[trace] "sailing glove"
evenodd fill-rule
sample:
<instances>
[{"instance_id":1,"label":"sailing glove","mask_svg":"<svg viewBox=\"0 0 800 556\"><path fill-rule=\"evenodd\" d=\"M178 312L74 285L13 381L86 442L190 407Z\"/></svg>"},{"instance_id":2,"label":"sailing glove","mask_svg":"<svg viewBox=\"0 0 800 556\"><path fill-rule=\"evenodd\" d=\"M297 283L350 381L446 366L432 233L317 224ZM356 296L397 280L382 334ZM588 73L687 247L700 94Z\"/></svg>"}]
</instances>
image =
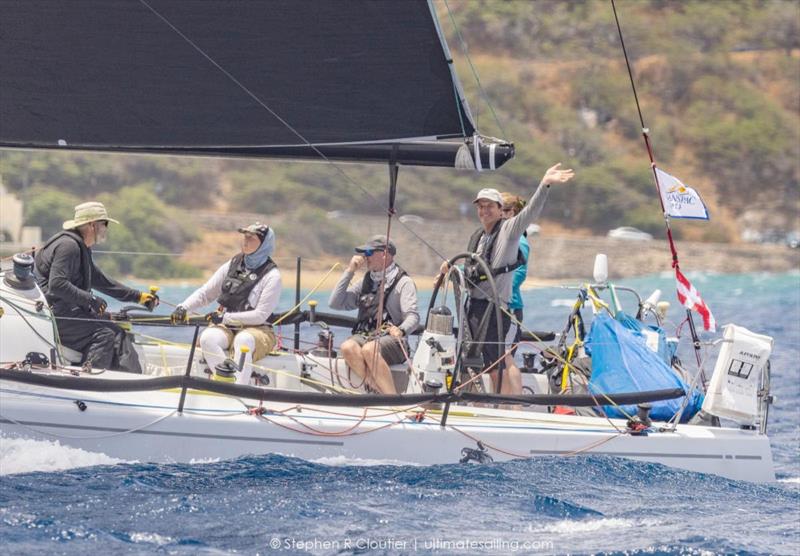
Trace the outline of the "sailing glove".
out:
<instances>
[{"instance_id":1,"label":"sailing glove","mask_svg":"<svg viewBox=\"0 0 800 556\"><path fill-rule=\"evenodd\" d=\"M187 322L187 310L181 306L177 306L170 316L170 322L173 324L179 324Z\"/></svg>"},{"instance_id":2,"label":"sailing glove","mask_svg":"<svg viewBox=\"0 0 800 556\"><path fill-rule=\"evenodd\" d=\"M90 301L90 310L98 315L102 315L106 311L107 307L107 302L102 298L92 295Z\"/></svg>"},{"instance_id":3,"label":"sailing glove","mask_svg":"<svg viewBox=\"0 0 800 556\"><path fill-rule=\"evenodd\" d=\"M160 300L158 295L152 292L140 292L140 295L138 303L142 305L151 311L159 304Z\"/></svg>"},{"instance_id":4,"label":"sailing glove","mask_svg":"<svg viewBox=\"0 0 800 556\"><path fill-rule=\"evenodd\" d=\"M214 311L206 315L206 319L209 323L216 324L221 324L223 320L223 314L219 312Z\"/></svg>"}]
</instances>

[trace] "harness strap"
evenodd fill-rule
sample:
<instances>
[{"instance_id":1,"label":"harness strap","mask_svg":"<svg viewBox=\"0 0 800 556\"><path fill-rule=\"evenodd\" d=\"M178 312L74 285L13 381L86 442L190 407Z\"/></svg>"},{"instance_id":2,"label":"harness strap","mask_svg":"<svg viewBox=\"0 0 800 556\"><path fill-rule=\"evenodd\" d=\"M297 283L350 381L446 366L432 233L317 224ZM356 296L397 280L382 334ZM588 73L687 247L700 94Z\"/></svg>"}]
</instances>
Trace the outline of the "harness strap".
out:
<instances>
[{"instance_id":1,"label":"harness strap","mask_svg":"<svg viewBox=\"0 0 800 556\"><path fill-rule=\"evenodd\" d=\"M490 266L497 237L501 226L504 221L498 220L489 234L483 255L484 261L485 259ZM526 260L522 251L518 248L517 253L517 260L513 263L491 269L491 275L495 277L502 274L512 272L526 264ZM482 228L478 228L470 238L467 251L476 252L482 236L487 232ZM477 276L479 281L484 281L488 278L482 273Z\"/></svg>"},{"instance_id":2,"label":"harness strap","mask_svg":"<svg viewBox=\"0 0 800 556\"><path fill-rule=\"evenodd\" d=\"M371 314L364 314L365 310L372 307L362 307L361 304L365 292L371 292L374 286L374 284L368 271L362 281L361 292L359 300L359 319L351 331L355 334L360 332L371 331L377 326L377 305L374 306L374 312ZM384 289L384 296L387 301L389 297L403 277L407 276L406 271L397 264L398 271L395 279ZM390 317L387 306L384 306L384 313ZM391 319L386 317L385 321L394 324Z\"/></svg>"}]
</instances>

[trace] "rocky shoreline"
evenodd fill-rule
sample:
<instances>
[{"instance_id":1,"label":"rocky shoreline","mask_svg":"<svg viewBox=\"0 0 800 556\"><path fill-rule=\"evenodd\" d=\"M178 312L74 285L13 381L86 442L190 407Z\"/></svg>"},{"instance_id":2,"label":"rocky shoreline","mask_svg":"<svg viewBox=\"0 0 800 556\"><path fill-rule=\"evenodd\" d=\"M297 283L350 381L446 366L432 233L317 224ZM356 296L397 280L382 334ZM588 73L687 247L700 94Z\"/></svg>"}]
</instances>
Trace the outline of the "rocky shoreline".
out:
<instances>
[{"instance_id":1,"label":"rocky shoreline","mask_svg":"<svg viewBox=\"0 0 800 556\"><path fill-rule=\"evenodd\" d=\"M609 262L609 278L616 279L671 271L671 254L666 240L638 241L613 239L605 237L569 237L545 234L530 237L532 258L529 267L529 278L544 280L575 278L585 279L591 276L596 253L605 253ZM702 271L724 273L783 272L800 270L800 249L793 249L786 246L766 244L730 244L690 242L678 241L680 267L686 271ZM420 236L440 253L450 257L463 250L475 226L472 222L426 222L414 225L414 233ZM398 246L398 258L412 273L433 274L438 270L441 259L433 250L425 246L406 228L396 226L392 234ZM378 233L385 232L385 223L374 222L370 228ZM369 228L360 225L361 230Z\"/></svg>"}]
</instances>

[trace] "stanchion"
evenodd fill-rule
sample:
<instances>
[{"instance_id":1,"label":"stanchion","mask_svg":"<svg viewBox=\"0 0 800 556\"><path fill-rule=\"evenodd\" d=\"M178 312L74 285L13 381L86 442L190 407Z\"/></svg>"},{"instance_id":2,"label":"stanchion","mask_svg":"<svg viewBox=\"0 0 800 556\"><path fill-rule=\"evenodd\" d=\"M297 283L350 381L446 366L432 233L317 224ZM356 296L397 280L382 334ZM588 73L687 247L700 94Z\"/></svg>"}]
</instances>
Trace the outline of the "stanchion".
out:
<instances>
[{"instance_id":1,"label":"stanchion","mask_svg":"<svg viewBox=\"0 0 800 556\"><path fill-rule=\"evenodd\" d=\"M185 375L186 378L190 377L196 345L198 340L200 325L195 325L194 333L186 368ZM181 391L178 408L178 414L182 414L187 391L187 387L184 382Z\"/></svg>"}]
</instances>

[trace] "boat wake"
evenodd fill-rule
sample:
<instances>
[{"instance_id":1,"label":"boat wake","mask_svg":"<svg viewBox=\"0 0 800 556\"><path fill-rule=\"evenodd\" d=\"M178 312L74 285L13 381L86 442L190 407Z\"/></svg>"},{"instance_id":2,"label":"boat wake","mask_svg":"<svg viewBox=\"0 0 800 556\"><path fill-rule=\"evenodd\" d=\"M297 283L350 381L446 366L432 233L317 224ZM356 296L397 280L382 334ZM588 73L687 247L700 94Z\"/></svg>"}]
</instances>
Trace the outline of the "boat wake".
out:
<instances>
[{"instance_id":1,"label":"boat wake","mask_svg":"<svg viewBox=\"0 0 800 556\"><path fill-rule=\"evenodd\" d=\"M123 460L113 458L102 453L91 452L62 445L57 441L46 441L0 436L0 475L7 475L32 472L52 472L99 465L111 465L119 463L128 463Z\"/></svg>"}]
</instances>

